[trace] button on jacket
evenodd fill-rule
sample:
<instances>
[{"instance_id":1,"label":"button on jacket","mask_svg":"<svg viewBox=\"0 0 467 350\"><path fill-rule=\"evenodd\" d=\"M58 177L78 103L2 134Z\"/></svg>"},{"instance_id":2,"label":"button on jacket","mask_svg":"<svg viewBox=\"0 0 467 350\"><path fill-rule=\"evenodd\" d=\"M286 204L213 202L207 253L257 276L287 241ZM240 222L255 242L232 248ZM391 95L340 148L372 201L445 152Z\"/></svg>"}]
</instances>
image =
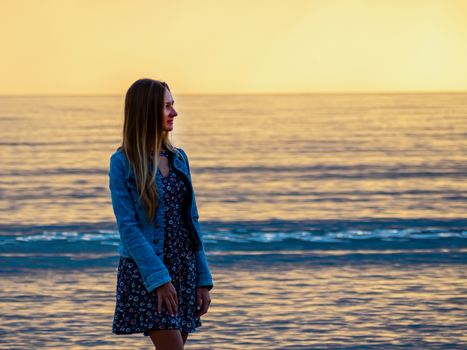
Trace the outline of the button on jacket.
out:
<instances>
[{"instance_id":1,"label":"button on jacket","mask_svg":"<svg viewBox=\"0 0 467 350\"><path fill-rule=\"evenodd\" d=\"M164 191L160 174L156 170L156 182L159 195L159 205L154 220L150 221L145 212L137 190L134 172L121 148L112 154L110 158L109 175L109 185L113 210L115 215L120 236L118 251L120 256L134 259L142 276L147 291L151 292L160 286L172 280L168 270L163 261L163 256L165 225L165 218ZM198 221L199 217L191 177L188 158L185 152L180 148L176 148L176 153L171 157L173 168L184 176L188 181L191 197L188 207L187 213L190 230L194 236L194 247L197 270L197 287L206 286L210 291L213 287L212 278L205 253L203 238Z\"/></svg>"}]
</instances>

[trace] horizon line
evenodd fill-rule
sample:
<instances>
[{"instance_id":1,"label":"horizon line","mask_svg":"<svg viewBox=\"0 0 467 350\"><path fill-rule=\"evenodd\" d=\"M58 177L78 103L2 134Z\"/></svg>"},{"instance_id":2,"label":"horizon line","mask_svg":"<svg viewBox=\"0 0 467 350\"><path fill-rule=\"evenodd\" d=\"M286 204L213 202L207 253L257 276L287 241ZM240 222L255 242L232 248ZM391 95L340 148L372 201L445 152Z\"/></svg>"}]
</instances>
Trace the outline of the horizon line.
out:
<instances>
[{"instance_id":1,"label":"horizon line","mask_svg":"<svg viewBox=\"0 0 467 350\"><path fill-rule=\"evenodd\" d=\"M412 90L402 91L389 91L326 91L318 92L320 91L312 92L223 92L219 93L209 92L202 92L198 93L190 92L176 92L177 95L186 96L230 96L235 95L239 96L252 95L345 95L349 95L356 94L354 95L369 94L463 94L467 93L467 90L436 90L422 91L424 90L416 91ZM55 93L45 94L25 93L27 94L0 94L0 97L100 97L123 96L125 93L120 94L116 93L95 93L91 94L83 93L75 93L59 94Z\"/></svg>"}]
</instances>

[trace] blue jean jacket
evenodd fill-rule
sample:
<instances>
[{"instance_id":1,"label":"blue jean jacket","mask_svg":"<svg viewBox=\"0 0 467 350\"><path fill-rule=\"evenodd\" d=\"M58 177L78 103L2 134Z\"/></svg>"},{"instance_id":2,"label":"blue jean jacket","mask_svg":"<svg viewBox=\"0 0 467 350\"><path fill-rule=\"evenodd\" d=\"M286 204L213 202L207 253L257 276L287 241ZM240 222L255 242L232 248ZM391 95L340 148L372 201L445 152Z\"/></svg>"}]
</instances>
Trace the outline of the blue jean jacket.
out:
<instances>
[{"instance_id":1,"label":"blue jean jacket","mask_svg":"<svg viewBox=\"0 0 467 350\"><path fill-rule=\"evenodd\" d=\"M163 261L165 222L164 190L162 184L161 175L157 172L156 179L159 196L159 205L154 220L150 222L147 217L137 191L135 174L122 150L117 150L110 156L109 177L109 185L113 210L115 215L120 236L118 251L120 256L134 258L142 277L147 291L151 292L160 286L172 280L168 270ZM185 176L188 181L191 194L187 214L189 218L190 230L194 236L195 245L193 248L195 252L197 271L197 287L206 286L210 291L213 287L212 278L205 253L203 238L198 221L199 217L191 177L187 154L180 148L176 148L177 152L174 156L172 164L176 170Z\"/></svg>"}]
</instances>

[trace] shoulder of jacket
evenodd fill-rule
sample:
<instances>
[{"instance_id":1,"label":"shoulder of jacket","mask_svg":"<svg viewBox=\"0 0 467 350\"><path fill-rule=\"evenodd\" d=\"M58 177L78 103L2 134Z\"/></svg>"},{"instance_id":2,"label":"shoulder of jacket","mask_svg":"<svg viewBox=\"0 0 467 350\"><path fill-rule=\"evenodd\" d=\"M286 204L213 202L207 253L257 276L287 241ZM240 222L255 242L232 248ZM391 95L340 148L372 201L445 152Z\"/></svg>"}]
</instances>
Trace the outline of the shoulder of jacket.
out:
<instances>
[{"instance_id":1,"label":"shoulder of jacket","mask_svg":"<svg viewBox=\"0 0 467 350\"><path fill-rule=\"evenodd\" d=\"M121 149L117 149L110 157L110 164L114 163L115 164L119 164L119 166L125 168L126 170L129 166L129 163L124 153Z\"/></svg>"},{"instance_id":2,"label":"shoulder of jacket","mask_svg":"<svg viewBox=\"0 0 467 350\"><path fill-rule=\"evenodd\" d=\"M111 154L110 159L111 160L121 160L124 155L122 151L120 150L116 150L115 152Z\"/></svg>"},{"instance_id":3,"label":"shoulder of jacket","mask_svg":"<svg viewBox=\"0 0 467 350\"><path fill-rule=\"evenodd\" d=\"M187 156L185 152L182 148L178 147L174 147L176 152L178 155L179 156L185 161L187 161Z\"/></svg>"}]
</instances>

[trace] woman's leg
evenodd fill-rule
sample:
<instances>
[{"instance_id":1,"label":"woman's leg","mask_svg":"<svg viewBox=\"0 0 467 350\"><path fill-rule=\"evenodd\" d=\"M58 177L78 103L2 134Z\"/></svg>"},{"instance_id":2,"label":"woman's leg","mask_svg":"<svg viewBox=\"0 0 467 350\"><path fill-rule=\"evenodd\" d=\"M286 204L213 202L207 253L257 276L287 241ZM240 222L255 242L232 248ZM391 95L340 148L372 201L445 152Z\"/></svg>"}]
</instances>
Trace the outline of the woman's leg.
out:
<instances>
[{"instance_id":1,"label":"woman's leg","mask_svg":"<svg viewBox=\"0 0 467 350\"><path fill-rule=\"evenodd\" d=\"M151 330L148 332L151 339L154 345L156 350L184 350L184 343L181 334L180 330L174 329L168 329L166 330Z\"/></svg>"},{"instance_id":2,"label":"woman's leg","mask_svg":"<svg viewBox=\"0 0 467 350\"><path fill-rule=\"evenodd\" d=\"M187 338L189 333L183 333L182 331L181 336L182 334L183 344L185 345Z\"/></svg>"}]
</instances>

